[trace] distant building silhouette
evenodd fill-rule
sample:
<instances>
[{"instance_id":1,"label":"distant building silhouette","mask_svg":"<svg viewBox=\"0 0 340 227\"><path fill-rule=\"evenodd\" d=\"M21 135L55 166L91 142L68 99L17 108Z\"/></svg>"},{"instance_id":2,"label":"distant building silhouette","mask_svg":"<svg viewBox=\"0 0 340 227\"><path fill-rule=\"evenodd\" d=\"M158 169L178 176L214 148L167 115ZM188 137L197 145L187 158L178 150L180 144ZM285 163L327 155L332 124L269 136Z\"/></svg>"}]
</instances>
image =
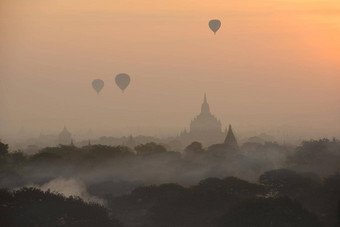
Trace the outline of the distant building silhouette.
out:
<instances>
[{"instance_id":1,"label":"distant building silhouette","mask_svg":"<svg viewBox=\"0 0 340 227\"><path fill-rule=\"evenodd\" d=\"M72 143L73 145L73 142L71 134L67 129L65 125L61 133L59 134L58 139L58 143L64 145L70 145Z\"/></svg>"},{"instance_id":2,"label":"distant building silhouette","mask_svg":"<svg viewBox=\"0 0 340 227\"><path fill-rule=\"evenodd\" d=\"M194 118L191 122L190 127L190 131L188 132L185 130L181 133L179 137L181 141L185 144L189 144L194 141L200 141L205 146L213 144L223 140L226 134L222 132L222 125L220 121L210 112L210 107L207 101L206 93L201 107L201 111L199 115Z\"/></svg>"},{"instance_id":3,"label":"distant building silhouette","mask_svg":"<svg viewBox=\"0 0 340 227\"><path fill-rule=\"evenodd\" d=\"M236 138L232 130L232 128L230 124L229 127L227 135L225 139L224 144L225 144L227 148L237 149L239 148L238 145Z\"/></svg>"},{"instance_id":4,"label":"distant building silhouette","mask_svg":"<svg viewBox=\"0 0 340 227\"><path fill-rule=\"evenodd\" d=\"M133 148L138 145L137 141L134 139L132 135L131 135L125 140L127 141L123 142L123 145L127 146L131 148Z\"/></svg>"},{"instance_id":5,"label":"distant building silhouette","mask_svg":"<svg viewBox=\"0 0 340 227\"><path fill-rule=\"evenodd\" d=\"M214 144L208 147L208 151L210 152L214 152L215 154L224 155L232 155L236 154L237 151L239 151L239 147L235 136L232 130L232 128L230 124L228 130L228 131L223 143L220 143Z\"/></svg>"}]
</instances>

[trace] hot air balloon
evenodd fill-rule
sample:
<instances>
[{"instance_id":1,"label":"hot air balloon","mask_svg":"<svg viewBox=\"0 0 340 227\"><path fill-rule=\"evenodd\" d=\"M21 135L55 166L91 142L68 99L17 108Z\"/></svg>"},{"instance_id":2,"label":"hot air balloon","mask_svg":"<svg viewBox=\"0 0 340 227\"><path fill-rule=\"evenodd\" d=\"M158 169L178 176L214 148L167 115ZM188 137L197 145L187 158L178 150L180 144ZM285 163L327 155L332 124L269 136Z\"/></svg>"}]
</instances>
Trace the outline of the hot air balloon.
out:
<instances>
[{"instance_id":1,"label":"hot air balloon","mask_svg":"<svg viewBox=\"0 0 340 227\"><path fill-rule=\"evenodd\" d=\"M125 89L126 89L130 82L130 76L128 74L124 73L122 73L118 74L115 78L115 81L117 85L122 91L123 93Z\"/></svg>"},{"instance_id":2,"label":"hot air balloon","mask_svg":"<svg viewBox=\"0 0 340 227\"><path fill-rule=\"evenodd\" d=\"M97 80L93 80L92 85L92 86L97 93L98 95L99 93L102 89L104 86L104 82L100 79L95 79Z\"/></svg>"},{"instance_id":3,"label":"hot air balloon","mask_svg":"<svg viewBox=\"0 0 340 227\"><path fill-rule=\"evenodd\" d=\"M209 21L209 25L210 29L214 32L215 35L216 33L219 29L221 25L221 21L217 19L214 19Z\"/></svg>"}]
</instances>

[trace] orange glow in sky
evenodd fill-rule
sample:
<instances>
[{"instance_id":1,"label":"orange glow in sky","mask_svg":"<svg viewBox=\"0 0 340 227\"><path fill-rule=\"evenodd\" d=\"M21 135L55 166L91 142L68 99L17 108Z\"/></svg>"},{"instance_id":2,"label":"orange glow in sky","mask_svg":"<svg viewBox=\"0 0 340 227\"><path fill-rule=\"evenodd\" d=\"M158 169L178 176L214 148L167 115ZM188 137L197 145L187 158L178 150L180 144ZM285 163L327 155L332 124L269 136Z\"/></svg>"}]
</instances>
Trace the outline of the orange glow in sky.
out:
<instances>
[{"instance_id":1,"label":"orange glow in sky","mask_svg":"<svg viewBox=\"0 0 340 227\"><path fill-rule=\"evenodd\" d=\"M0 4L0 71L1 75L0 100L0 127L5 128L18 128L22 125L39 130L46 125L56 130L65 124L77 129L91 128L106 131L109 119L116 128L133 127L176 127L174 131L186 125L198 109L204 92L208 94L214 112L226 124L233 121L238 127L269 128L278 123L295 125L297 121L308 128L313 123L315 127L332 128L333 132L339 129L334 123L340 119L340 0L210 0L95 0L2 0ZM131 86L121 98L119 91L110 88L113 76L121 72L128 72L132 77ZM98 78L108 81L100 99L89 92L89 83ZM222 26L215 37L208 28L208 20L218 18L222 21ZM110 119L114 116L126 119L124 123ZM140 120L135 118L135 111L141 114ZM95 114L102 115L101 119L92 119Z\"/></svg>"}]
</instances>

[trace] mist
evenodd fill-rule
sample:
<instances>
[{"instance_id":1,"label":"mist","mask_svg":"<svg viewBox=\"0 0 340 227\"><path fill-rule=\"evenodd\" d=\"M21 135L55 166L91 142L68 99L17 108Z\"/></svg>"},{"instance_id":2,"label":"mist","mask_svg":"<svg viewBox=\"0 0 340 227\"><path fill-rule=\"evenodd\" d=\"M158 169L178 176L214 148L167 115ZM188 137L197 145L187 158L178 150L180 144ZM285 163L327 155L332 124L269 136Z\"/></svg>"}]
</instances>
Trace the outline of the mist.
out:
<instances>
[{"instance_id":1,"label":"mist","mask_svg":"<svg viewBox=\"0 0 340 227\"><path fill-rule=\"evenodd\" d=\"M335 0L304 1L300 0L233 1L149 0L138 1L86 0L1 0L0 7L0 212L0 226L91 226L130 227L247 227L251 226L270 227L334 227L340 225L340 76L340 36L339 21L340 3Z\"/></svg>"}]
</instances>

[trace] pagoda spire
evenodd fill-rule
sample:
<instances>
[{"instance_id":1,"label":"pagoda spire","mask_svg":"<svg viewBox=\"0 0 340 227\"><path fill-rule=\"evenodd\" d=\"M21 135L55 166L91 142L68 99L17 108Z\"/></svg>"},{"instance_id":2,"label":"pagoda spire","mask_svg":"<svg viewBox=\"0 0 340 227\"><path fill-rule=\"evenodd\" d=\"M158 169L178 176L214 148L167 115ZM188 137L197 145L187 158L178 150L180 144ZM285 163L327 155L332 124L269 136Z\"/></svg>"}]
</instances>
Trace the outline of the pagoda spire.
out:
<instances>
[{"instance_id":1,"label":"pagoda spire","mask_svg":"<svg viewBox=\"0 0 340 227\"><path fill-rule=\"evenodd\" d=\"M228 132L224 142L224 144L230 148L238 149L238 144L235 136L232 130L231 124L229 124Z\"/></svg>"},{"instance_id":2,"label":"pagoda spire","mask_svg":"<svg viewBox=\"0 0 340 227\"><path fill-rule=\"evenodd\" d=\"M203 103L201 107L201 114L210 114L210 108L208 102L207 103L206 92L204 95L204 99Z\"/></svg>"}]
</instances>

